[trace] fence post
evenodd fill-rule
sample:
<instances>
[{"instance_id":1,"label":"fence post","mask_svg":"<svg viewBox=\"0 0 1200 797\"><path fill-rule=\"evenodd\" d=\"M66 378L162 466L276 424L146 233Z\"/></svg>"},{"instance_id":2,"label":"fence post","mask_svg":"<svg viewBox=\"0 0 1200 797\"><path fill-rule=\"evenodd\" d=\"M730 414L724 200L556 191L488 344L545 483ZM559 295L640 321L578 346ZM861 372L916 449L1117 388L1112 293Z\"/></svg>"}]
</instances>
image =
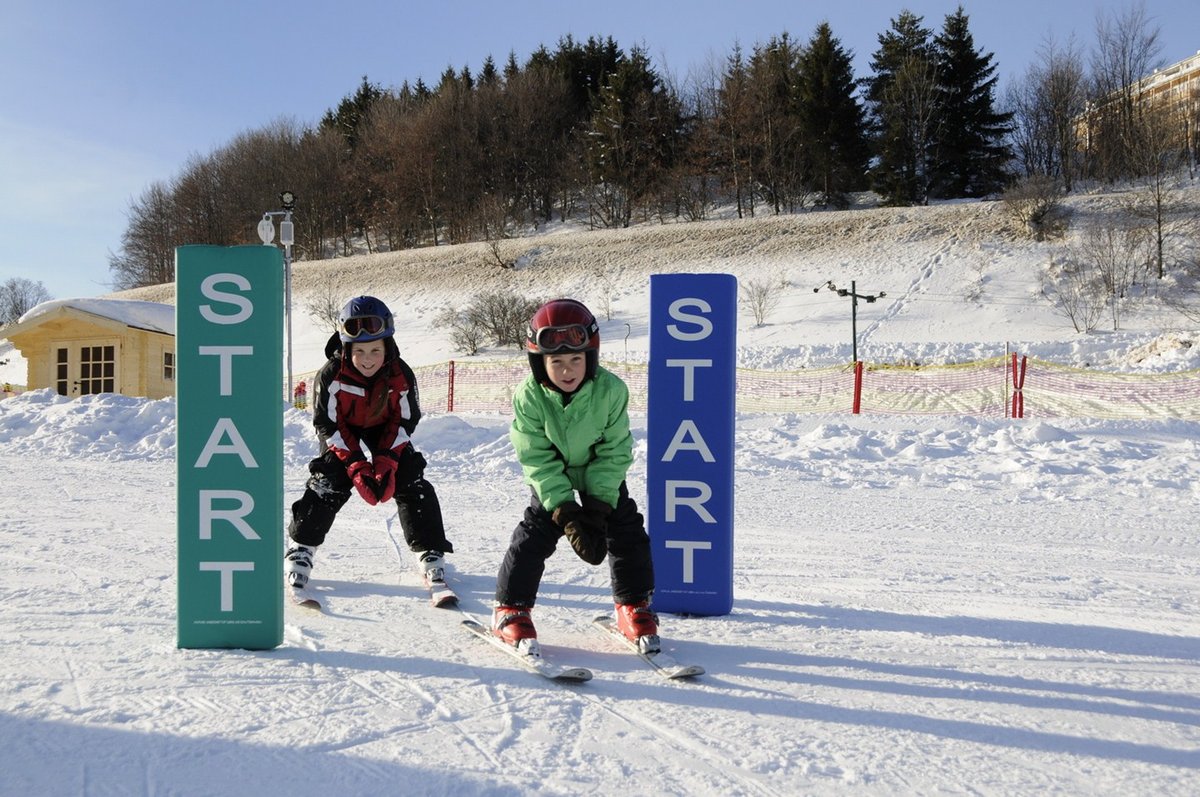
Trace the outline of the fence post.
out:
<instances>
[{"instance_id":1,"label":"fence post","mask_svg":"<svg viewBox=\"0 0 1200 797\"><path fill-rule=\"evenodd\" d=\"M1022 356L1018 367L1018 354L1014 351L1011 356L1013 391L1010 417L1017 418L1024 418L1023 386L1027 368L1027 356Z\"/></svg>"},{"instance_id":2,"label":"fence post","mask_svg":"<svg viewBox=\"0 0 1200 797\"><path fill-rule=\"evenodd\" d=\"M455 371L455 362L450 359L448 369L448 383L447 406L447 413L453 413L454 409L454 393Z\"/></svg>"},{"instance_id":3,"label":"fence post","mask_svg":"<svg viewBox=\"0 0 1200 797\"><path fill-rule=\"evenodd\" d=\"M853 414L860 414L863 377L863 362L856 360L854 364L854 383L853 406L852 410Z\"/></svg>"}]
</instances>

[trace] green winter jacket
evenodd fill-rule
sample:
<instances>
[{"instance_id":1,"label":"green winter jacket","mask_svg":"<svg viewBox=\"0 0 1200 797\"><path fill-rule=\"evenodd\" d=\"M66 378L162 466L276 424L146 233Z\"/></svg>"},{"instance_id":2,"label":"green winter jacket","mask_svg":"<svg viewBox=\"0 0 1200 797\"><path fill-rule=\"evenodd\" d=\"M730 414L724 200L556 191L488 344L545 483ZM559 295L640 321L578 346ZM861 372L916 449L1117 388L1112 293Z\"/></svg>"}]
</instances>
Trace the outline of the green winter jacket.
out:
<instances>
[{"instance_id":1,"label":"green winter jacket","mask_svg":"<svg viewBox=\"0 0 1200 797\"><path fill-rule=\"evenodd\" d=\"M550 511L575 498L573 490L577 490L615 507L620 487L632 462L632 438L629 427L627 386L620 378L598 366L595 377L584 382L564 407L563 394L539 384L532 375L520 385L513 398L514 418L510 431L510 437L528 484L532 486L543 506Z\"/></svg>"}]
</instances>

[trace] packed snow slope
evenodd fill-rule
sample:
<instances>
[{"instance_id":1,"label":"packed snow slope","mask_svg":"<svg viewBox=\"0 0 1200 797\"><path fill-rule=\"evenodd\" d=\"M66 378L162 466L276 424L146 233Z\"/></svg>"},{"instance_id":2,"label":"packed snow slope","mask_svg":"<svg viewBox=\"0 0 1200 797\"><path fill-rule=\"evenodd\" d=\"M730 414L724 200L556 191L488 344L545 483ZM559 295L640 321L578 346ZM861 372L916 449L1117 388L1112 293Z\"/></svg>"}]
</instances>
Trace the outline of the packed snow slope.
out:
<instances>
[{"instance_id":1,"label":"packed snow slope","mask_svg":"<svg viewBox=\"0 0 1200 797\"><path fill-rule=\"evenodd\" d=\"M0 401L0 795L259 795L297 792L370 795L1195 795L1200 790L1200 423L1071 419L740 415L737 418L734 603L720 618L663 615L660 627L673 655L708 670L692 683L664 681L634 657L588 628L588 618L610 606L607 568L589 568L564 547L549 562L535 618L548 657L591 668L597 676L585 685L562 686L513 666L503 655L458 628L459 610L433 609L385 511L354 499L344 508L316 562L314 582L329 607L321 616L287 606L283 646L271 651L181 650L175 647L175 402L104 395L67 400L42 389ZM1194 368L1193 332L1150 303L1119 333L1078 335L1034 294L1044 246L976 230L997 203L753 220L758 255L720 241L719 224L549 235L505 244L521 251L516 269L486 266L483 247L461 247L297 265L298 301L329 291L381 293L399 317L401 345L408 360L423 365L455 354L433 318L448 304L506 285L521 293L578 295L593 304L611 291L613 318L604 320L605 355L644 357L649 274L659 270L733 271L744 282L773 275L788 279L779 311L762 327L739 324L739 356L745 364L779 368L849 359L849 300L811 289L855 279L861 291L887 291L888 299L859 308L860 353L951 362L1010 342L1120 370ZM457 552L448 558L464 611L487 613L506 540L529 497L507 439L507 417L433 414L417 428ZM285 506L303 492L306 462L316 451L308 416L289 408L284 415ZM297 368L314 369L328 329L297 313ZM645 418L634 417L635 463L629 484L643 502L646 454ZM624 277L614 287L599 272L613 263ZM821 235L805 225L825 215L830 221ZM963 300L981 280L984 292L975 304Z\"/></svg>"},{"instance_id":2,"label":"packed snow slope","mask_svg":"<svg viewBox=\"0 0 1200 797\"><path fill-rule=\"evenodd\" d=\"M743 305L738 327L739 366L781 370L851 362L853 330L857 332L858 357L868 362L930 364L985 359L1013 351L1070 365L1121 370L1180 370L1200 368L1200 346L1194 346L1200 306L1195 300L1191 318L1164 307L1161 296L1180 296L1181 269L1154 283L1151 297L1131 296L1122 304L1119 330L1106 317L1091 334L1082 334L1043 296L1043 276L1052 259L1061 258L1089 226L1107 224L1131 202L1131 191L1069 197L1064 203L1070 227L1065 237L1037 243L1017 227L1003 202L965 202L913 208L866 207L850 210L672 224L645 223L627 229L581 231L576 224L558 224L530 236L496 242L503 268L489 245L478 243L294 263L293 272L294 370L300 374L319 368L330 326L314 321L308 308L342 302L364 292L380 297L397 313L399 346L414 366L462 358L440 317L445 310L466 308L479 296L507 293L534 300L570 296L586 302L602 321L603 357L644 361L648 347L649 278L656 273L733 273L744 288L767 286L774 299L761 326ZM1200 231L1179 224L1167 242L1197 263ZM173 284L123 292L122 298L174 302ZM826 289L828 283L881 299L859 302L853 324L851 300ZM1181 189L1178 196L1193 208L1190 218L1200 217L1200 183ZM514 356L514 350L492 348L483 356Z\"/></svg>"},{"instance_id":3,"label":"packed snow slope","mask_svg":"<svg viewBox=\"0 0 1200 797\"><path fill-rule=\"evenodd\" d=\"M174 403L106 395L70 401L39 391L1 402L0 501L0 743L5 751L0 790L5 795L148 794L245 795L293 793L463 795L735 795L975 793L1193 795L1200 784L1200 491L1200 425L1188 422L987 422L960 418L740 417L738 433L734 611L718 618L661 617L669 651L709 671L692 683L669 683L586 626L591 615L610 606L607 570L585 566L564 547L550 560L535 618L549 657L595 671L586 685L566 687L544 681L458 628L458 610L433 609L383 510L354 499L340 515L313 573L328 615L287 607L284 646L269 652L175 648ZM527 500L501 418L448 416L429 417L417 431L456 546L450 574L468 612L486 616L506 539ZM304 412L287 411L285 498L297 499L314 446ZM635 422L639 457L630 481L644 482L645 424Z\"/></svg>"}]
</instances>

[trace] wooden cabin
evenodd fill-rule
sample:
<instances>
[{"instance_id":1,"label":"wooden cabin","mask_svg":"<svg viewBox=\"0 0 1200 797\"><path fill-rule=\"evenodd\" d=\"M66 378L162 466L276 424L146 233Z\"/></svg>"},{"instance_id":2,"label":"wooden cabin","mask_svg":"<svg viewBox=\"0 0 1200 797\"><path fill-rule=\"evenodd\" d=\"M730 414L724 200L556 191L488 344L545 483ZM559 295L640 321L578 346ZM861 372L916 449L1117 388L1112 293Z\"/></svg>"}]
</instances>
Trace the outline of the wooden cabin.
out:
<instances>
[{"instance_id":1,"label":"wooden cabin","mask_svg":"<svg viewBox=\"0 0 1200 797\"><path fill-rule=\"evenodd\" d=\"M152 302L95 298L56 300L42 303L25 313L19 320L0 331L25 358L27 365L26 390L53 388L58 394L73 397L101 393L112 393L156 399L174 396L176 369L175 346L175 307Z\"/></svg>"}]
</instances>

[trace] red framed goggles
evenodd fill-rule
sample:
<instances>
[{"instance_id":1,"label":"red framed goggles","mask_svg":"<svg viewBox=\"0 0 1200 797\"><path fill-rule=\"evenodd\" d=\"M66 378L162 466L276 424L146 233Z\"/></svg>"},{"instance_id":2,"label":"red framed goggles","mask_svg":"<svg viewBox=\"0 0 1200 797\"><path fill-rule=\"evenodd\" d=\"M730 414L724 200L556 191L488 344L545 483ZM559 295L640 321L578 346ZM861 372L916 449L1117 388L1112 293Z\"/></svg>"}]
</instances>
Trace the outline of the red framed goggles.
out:
<instances>
[{"instance_id":1,"label":"red framed goggles","mask_svg":"<svg viewBox=\"0 0 1200 797\"><path fill-rule=\"evenodd\" d=\"M573 324L564 326L549 326L536 329L534 336L534 341L539 351L543 353L554 353L564 351L582 351L587 349L593 332L586 326L579 324Z\"/></svg>"},{"instance_id":2,"label":"red framed goggles","mask_svg":"<svg viewBox=\"0 0 1200 797\"><path fill-rule=\"evenodd\" d=\"M354 339L365 336L378 335L386 328L386 322L384 318L374 315L369 316L356 316L345 319L341 326L342 330L349 338Z\"/></svg>"}]
</instances>

